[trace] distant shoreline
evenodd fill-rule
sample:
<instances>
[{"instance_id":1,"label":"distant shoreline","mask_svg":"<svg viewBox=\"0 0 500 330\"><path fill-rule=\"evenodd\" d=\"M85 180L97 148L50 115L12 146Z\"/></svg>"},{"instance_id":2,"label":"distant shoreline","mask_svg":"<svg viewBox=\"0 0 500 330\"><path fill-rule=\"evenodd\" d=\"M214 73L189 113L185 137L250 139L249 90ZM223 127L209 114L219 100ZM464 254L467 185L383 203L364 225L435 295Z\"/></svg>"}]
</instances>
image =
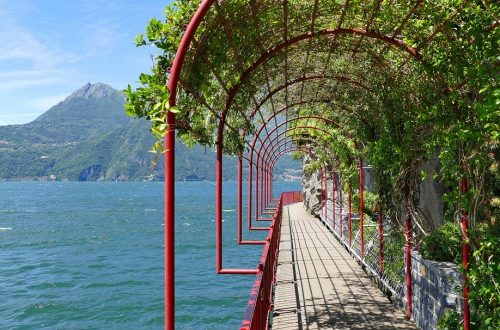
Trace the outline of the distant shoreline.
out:
<instances>
[{"instance_id":1,"label":"distant shoreline","mask_svg":"<svg viewBox=\"0 0 500 330\"><path fill-rule=\"evenodd\" d=\"M39 179L0 179L0 184L5 182L9 183L14 182L54 182L58 183L65 182L124 182L164 182L164 180L61 180ZM211 182L215 183L215 180L176 180L176 182ZM276 179L275 182L299 182L302 180L299 178L293 180L289 179ZM226 179L222 182L237 182L237 179ZM249 180L243 180L243 182L247 182Z\"/></svg>"}]
</instances>

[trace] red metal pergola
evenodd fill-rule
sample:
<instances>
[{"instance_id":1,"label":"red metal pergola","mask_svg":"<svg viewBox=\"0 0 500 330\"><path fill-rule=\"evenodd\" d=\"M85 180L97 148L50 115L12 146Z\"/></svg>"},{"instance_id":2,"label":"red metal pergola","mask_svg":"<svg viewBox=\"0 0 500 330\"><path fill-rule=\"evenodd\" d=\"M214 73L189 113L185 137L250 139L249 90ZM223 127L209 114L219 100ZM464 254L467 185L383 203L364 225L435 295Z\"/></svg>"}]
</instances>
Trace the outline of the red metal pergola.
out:
<instances>
[{"instance_id":1,"label":"red metal pergola","mask_svg":"<svg viewBox=\"0 0 500 330\"><path fill-rule=\"evenodd\" d=\"M222 157L224 149L224 129L236 130L227 122L228 112L233 109L235 99L245 83L249 81L255 73L280 52L287 54L288 49L303 41L310 42L317 37L349 35L376 40L383 43L386 48L393 47L406 54L420 63L425 64L425 60L419 49L413 48L398 38L376 32L369 29L370 21L365 29L355 28L342 28L340 21L338 27L316 30L290 37L268 49L263 49L259 57L251 64L243 69L236 83L226 90L225 106L220 113L213 113L219 120L217 132L216 157L216 270L218 274L255 274L257 278L253 288L250 300L255 302L247 313L246 320L251 319L263 284L268 292L274 277L262 271L273 266L276 259L276 245L279 239L279 222L275 220L281 216L280 209L282 205L299 199L296 194L282 195L277 205L269 207L274 200L273 189L273 170L278 159L294 150L312 154L311 150L294 145L293 142L304 140L329 155L328 148L313 139L308 139L290 136L288 133L303 129L320 131L330 136L330 131L318 126L304 124L288 127L293 121L308 120L319 121L340 129L340 125L331 119L318 116L299 116L288 118L288 110L293 107L315 102L327 102L331 100L303 100L302 94L299 101L289 104L287 98L285 106L277 111L272 100L275 95L284 91L288 96L288 89L292 86L302 84L302 92L305 83L313 81L334 81L351 85L370 93L374 93L360 77L313 72L294 79L288 79L288 67L284 68L287 76L285 84L272 89L267 85L268 93L258 101L254 98L255 106L249 117L243 115L244 120L251 122L259 115L263 122L253 139L252 143L244 142L249 147L248 156L240 154L238 158L238 244L264 244L264 249L261 260L255 269L233 269L223 268L222 257ZM165 142L165 329L174 329L175 325L174 255L175 183L175 143L176 115L170 110L167 114L167 129ZM197 42L193 42L196 31L213 6L218 4L216 0L203 0L187 26L176 53L168 80L168 89L170 93L169 105L172 109L176 104L178 86L188 89L180 80L181 71L188 51L192 44L199 49ZM248 161L248 230L268 230L268 236L265 241L243 240L242 211L243 158ZM408 275L410 268L410 251L411 217L407 210L406 225L406 266ZM360 157L359 162L360 229L363 228L363 161ZM463 260L465 269L468 262L467 227L468 229L467 211L462 211L462 225L464 229ZM270 227L252 227L252 206L253 186L255 186L255 221L271 221ZM466 282L464 288L464 328L469 329L468 287ZM351 244L351 199L352 189L350 179L348 185L348 218L349 244ZM260 109L270 100L273 114L265 120ZM382 211L379 209L379 225L380 251L382 251ZM364 237L361 229L361 258L364 258ZM332 198L335 199L335 172L332 176ZM411 278L407 277L408 298L411 296ZM407 316L411 318L411 297L407 303ZM464 194L467 190L467 182L463 178L461 186ZM285 120L278 124L277 115L286 114ZM272 218L261 218L266 214L273 214ZM265 320L258 320L256 324L267 324ZM323 164L323 175L327 170L327 164ZM382 268L383 255L380 254L380 267ZM403 21L396 31L401 30L405 22ZM256 173L254 182L253 173L254 167ZM221 78L215 75L216 79L220 82ZM273 121L275 126L268 127ZM408 14L412 14L417 5ZM265 130L266 136L260 136Z\"/></svg>"}]
</instances>

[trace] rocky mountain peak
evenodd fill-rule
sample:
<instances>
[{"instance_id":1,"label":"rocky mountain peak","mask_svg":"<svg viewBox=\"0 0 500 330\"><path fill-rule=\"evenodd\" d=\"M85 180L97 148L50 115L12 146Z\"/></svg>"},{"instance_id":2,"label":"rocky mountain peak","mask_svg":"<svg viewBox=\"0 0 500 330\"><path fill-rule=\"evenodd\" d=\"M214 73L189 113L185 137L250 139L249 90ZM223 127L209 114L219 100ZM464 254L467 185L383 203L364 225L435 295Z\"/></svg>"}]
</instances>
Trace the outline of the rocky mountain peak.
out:
<instances>
[{"instance_id":1,"label":"rocky mountain peak","mask_svg":"<svg viewBox=\"0 0 500 330\"><path fill-rule=\"evenodd\" d=\"M87 83L82 87L71 94L65 101L70 101L77 98L98 99L105 98L112 95L116 95L119 92L110 86L103 83Z\"/></svg>"}]
</instances>

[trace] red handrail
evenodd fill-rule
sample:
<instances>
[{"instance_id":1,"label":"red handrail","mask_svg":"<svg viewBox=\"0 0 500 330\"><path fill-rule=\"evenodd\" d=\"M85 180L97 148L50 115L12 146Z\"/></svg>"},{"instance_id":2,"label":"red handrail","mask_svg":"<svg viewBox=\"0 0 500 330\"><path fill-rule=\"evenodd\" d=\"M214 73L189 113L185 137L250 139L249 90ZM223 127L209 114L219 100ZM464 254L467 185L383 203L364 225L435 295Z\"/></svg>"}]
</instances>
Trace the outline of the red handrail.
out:
<instances>
[{"instance_id":1,"label":"red handrail","mask_svg":"<svg viewBox=\"0 0 500 330\"><path fill-rule=\"evenodd\" d=\"M269 325L269 314L272 309L273 296L272 295L276 272L277 260L279 249L281 223L283 206L302 201L302 196L300 191L294 191L290 192L283 192L280 197L276 210L272 218L272 222L260 260L254 284L253 284L245 316L240 330L260 329L268 329Z\"/></svg>"}]
</instances>

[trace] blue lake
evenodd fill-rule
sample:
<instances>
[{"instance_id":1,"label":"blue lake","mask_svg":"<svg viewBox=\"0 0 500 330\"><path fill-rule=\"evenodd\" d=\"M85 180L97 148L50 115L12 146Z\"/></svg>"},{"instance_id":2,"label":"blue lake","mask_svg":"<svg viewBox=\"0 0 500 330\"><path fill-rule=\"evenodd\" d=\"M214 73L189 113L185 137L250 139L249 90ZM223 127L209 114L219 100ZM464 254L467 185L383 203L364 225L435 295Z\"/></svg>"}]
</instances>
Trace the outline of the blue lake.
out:
<instances>
[{"instance_id":1,"label":"blue lake","mask_svg":"<svg viewBox=\"0 0 500 330\"><path fill-rule=\"evenodd\" d=\"M164 289L163 266L163 182L0 182L0 329L163 329ZM215 275L215 265L214 182L178 182L176 189L176 321L178 329L234 329L239 327L245 311L254 276ZM255 268L263 246L237 246L236 241L236 182L225 182L224 187L224 268ZM275 192L299 189L300 182L276 183ZM245 239L262 239L265 233L245 233Z\"/></svg>"}]
</instances>

